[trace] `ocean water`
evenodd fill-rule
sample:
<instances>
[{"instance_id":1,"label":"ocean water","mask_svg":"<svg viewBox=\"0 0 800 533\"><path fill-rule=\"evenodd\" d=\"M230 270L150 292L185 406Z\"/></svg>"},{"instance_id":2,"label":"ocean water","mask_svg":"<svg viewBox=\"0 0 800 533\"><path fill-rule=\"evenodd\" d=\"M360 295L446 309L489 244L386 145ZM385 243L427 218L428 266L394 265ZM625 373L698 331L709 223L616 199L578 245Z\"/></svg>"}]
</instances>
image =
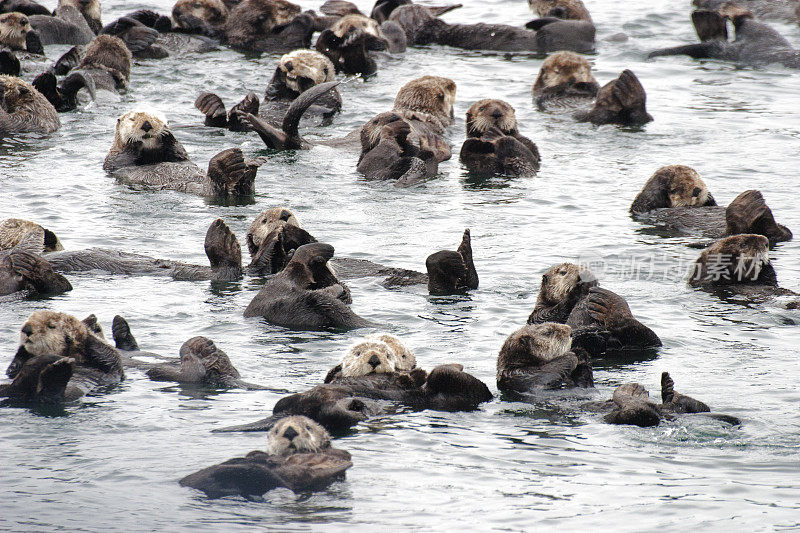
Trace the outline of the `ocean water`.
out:
<instances>
[{"instance_id":1,"label":"ocean water","mask_svg":"<svg viewBox=\"0 0 800 533\"><path fill-rule=\"evenodd\" d=\"M342 84L343 110L328 127L309 128L308 138L339 137L390 107L400 86L423 73L451 77L457 84L456 121L448 134L455 155L434 180L406 189L366 181L355 172L357 154L321 146L304 152L269 153L256 135L205 128L193 102L203 89L219 93L230 107L251 89L261 96L274 70L277 55L249 56L225 49L200 56L135 61L129 92L118 101L106 99L61 116L62 128L52 135L20 137L0 143L0 216L33 219L57 233L67 250L101 246L204 264L203 240L209 223L221 216L242 240L252 218L276 204L291 208L308 231L343 255L421 271L430 252L457 247L464 229L470 227L480 288L463 297L429 297L423 287L387 291L373 277L352 281L353 310L396 335L416 351L419 367L456 362L488 384L497 398L474 413L407 412L373 419L333 442L354 455L346 480L308 497L277 489L257 503L234 497L214 501L176 482L197 469L264 447L267 434L211 434L211 429L266 417L280 396L316 386L352 343L373 330L344 333L288 331L241 315L261 283L251 278L223 286L150 277L115 277L91 273L70 275L74 290L58 297L0 304L0 367L4 369L16 351L19 328L34 309L52 309L83 317L94 312L108 333L114 314L126 316L143 349L174 356L187 338L204 334L226 351L244 379L270 387L268 391L208 391L155 382L133 369L113 392L88 398L57 413L10 407L0 409L0 529L90 531L374 530L384 528L441 531L463 529L529 530L542 528L639 530L767 530L800 528L800 426L797 351L799 314L778 305L727 301L685 286L685 275L699 251L686 246L697 238L664 238L628 216L628 205L657 167L683 163L698 170L721 206L746 189L761 189L777 220L800 232L796 187L800 133L800 73L779 66L744 68L721 62L675 57L646 60L648 50L695 41L688 2L655 1L637 4L587 0L597 28L598 54L589 58L601 85L630 67L645 86L653 122L641 128L597 127L536 110L530 95L542 58L428 46L381 59L378 75ZM665 345L648 359L616 359L595 362L596 391L585 397L605 400L618 384L637 380L657 396L661 371L670 371L678 390L744 421L740 428L688 416L649 429L609 426L571 400L524 403L503 400L495 387L496 356L506 336L523 325L534 304L542 273L555 262L589 260L602 285L626 297L635 315L658 333ZM162 111L194 161L203 168L214 154L233 145L268 159L258 172L255 204L224 207L178 192L141 190L119 184L101 169L119 114L144 104ZM535 179L469 177L458 161L466 109L480 98L501 98L514 105L522 133L536 141L544 159ZM443 16L449 22L493 22L521 25L532 17L524 0L485 0ZM781 286L800 291L799 242L780 244L771 254ZM104 1L104 22L140 7L169 12L170 1L128 2ZM800 47L800 26L776 22L771 24ZM46 52L54 59L69 47L52 46ZM605 40L622 31L630 38L622 43ZM356 2L367 13L372 3Z\"/></svg>"}]
</instances>

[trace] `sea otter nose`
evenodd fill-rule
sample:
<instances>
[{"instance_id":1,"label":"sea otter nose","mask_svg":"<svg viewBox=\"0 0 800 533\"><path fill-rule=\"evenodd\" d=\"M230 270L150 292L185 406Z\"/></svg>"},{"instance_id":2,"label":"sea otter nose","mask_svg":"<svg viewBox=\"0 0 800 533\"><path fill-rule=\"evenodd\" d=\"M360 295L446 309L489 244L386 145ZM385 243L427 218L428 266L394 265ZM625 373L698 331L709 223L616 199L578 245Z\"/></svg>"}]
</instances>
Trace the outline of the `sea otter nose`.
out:
<instances>
[{"instance_id":1,"label":"sea otter nose","mask_svg":"<svg viewBox=\"0 0 800 533\"><path fill-rule=\"evenodd\" d=\"M292 441L295 437L299 436L297 432L294 428L290 427L284 431L283 435L287 440Z\"/></svg>"},{"instance_id":2,"label":"sea otter nose","mask_svg":"<svg viewBox=\"0 0 800 533\"><path fill-rule=\"evenodd\" d=\"M370 358L368 362L373 369L380 365L382 363L377 355L373 354Z\"/></svg>"},{"instance_id":3,"label":"sea otter nose","mask_svg":"<svg viewBox=\"0 0 800 533\"><path fill-rule=\"evenodd\" d=\"M502 117L502 113L500 110L496 110L492 113L492 117L495 118L500 118Z\"/></svg>"},{"instance_id":4,"label":"sea otter nose","mask_svg":"<svg viewBox=\"0 0 800 533\"><path fill-rule=\"evenodd\" d=\"M293 70L293 64L291 61L287 61L285 65L287 71L289 71Z\"/></svg>"},{"instance_id":5,"label":"sea otter nose","mask_svg":"<svg viewBox=\"0 0 800 533\"><path fill-rule=\"evenodd\" d=\"M148 132L152 130L153 129L152 126L149 121L145 121L142 125L141 128L143 131Z\"/></svg>"},{"instance_id":6,"label":"sea otter nose","mask_svg":"<svg viewBox=\"0 0 800 533\"><path fill-rule=\"evenodd\" d=\"M21 332L27 335L31 335L33 332L32 328L29 324L25 324L22 329Z\"/></svg>"},{"instance_id":7,"label":"sea otter nose","mask_svg":"<svg viewBox=\"0 0 800 533\"><path fill-rule=\"evenodd\" d=\"M701 192L701 188L697 187L695 187L693 191L693 197L698 197Z\"/></svg>"}]
</instances>

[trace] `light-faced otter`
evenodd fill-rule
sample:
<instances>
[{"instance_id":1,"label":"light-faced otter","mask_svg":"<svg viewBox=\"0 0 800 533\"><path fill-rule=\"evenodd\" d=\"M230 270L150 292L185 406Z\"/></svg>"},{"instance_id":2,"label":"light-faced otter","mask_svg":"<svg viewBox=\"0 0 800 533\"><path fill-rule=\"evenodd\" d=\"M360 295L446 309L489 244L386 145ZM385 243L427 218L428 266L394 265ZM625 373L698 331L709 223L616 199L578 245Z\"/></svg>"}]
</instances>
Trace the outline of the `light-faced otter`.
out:
<instances>
[{"instance_id":1,"label":"light-faced otter","mask_svg":"<svg viewBox=\"0 0 800 533\"><path fill-rule=\"evenodd\" d=\"M710 412L710 408L704 403L674 391L674 383L668 372L663 372L661 378L661 397L663 402L659 405L652 401L646 388L638 383L630 383L619 386L615 389L612 399L605 402L594 402L584 406L591 410L603 412L607 412L603 418L607 423L622 425L635 425L641 427L650 427L659 425L662 419L674 419L677 414L699 414L734 425L740 425L741 421L737 418L732 416Z\"/></svg>"},{"instance_id":2,"label":"light-faced otter","mask_svg":"<svg viewBox=\"0 0 800 533\"><path fill-rule=\"evenodd\" d=\"M268 434L267 452L253 451L242 457L231 459L223 463L206 468L180 479L180 485L203 491L210 498L238 495L249 497L259 496L274 488L285 487L295 492L305 492L323 489L335 481L343 479L345 471L352 466L349 452L331 447L330 436L324 428L309 418L302 416L289 416L278 421Z\"/></svg>"},{"instance_id":3,"label":"light-faced otter","mask_svg":"<svg viewBox=\"0 0 800 533\"><path fill-rule=\"evenodd\" d=\"M632 71L625 69L619 77L600 88L593 106L589 111L577 111L573 116L580 122L590 122L595 125L610 124L616 124L632 126L642 125L653 120L652 116L646 112L646 94L643 87L638 79Z\"/></svg>"},{"instance_id":4,"label":"light-faced otter","mask_svg":"<svg viewBox=\"0 0 800 533\"><path fill-rule=\"evenodd\" d=\"M55 404L71 401L80 397L79 391L75 387L69 388L69 382L73 373L75 359L50 355L42 355L28 358L10 384L0 384L0 398L7 398L14 403Z\"/></svg>"},{"instance_id":5,"label":"light-faced otter","mask_svg":"<svg viewBox=\"0 0 800 533\"><path fill-rule=\"evenodd\" d=\"M751 190L741 193L725 208L718 206L699 175L689 167L681 165L670 165L659 169L647 182L630 207L631 213L639 219L677 233L698 233L705 237L717 238L745 233L766 235L771 245L792 239L792 233L788 228L775 222L772 212L759 191Z\"/></svg>"},{"instance_id":6,"label":"light-faced otter","mask_svg":"<svg viewBox=\"0 0 800 533\"><path fill-rule=\"evenodd\" d=\"M510 52L533 52L541 54L564 49L590 53L594 48L595 28L592 22L556 19L541 19L530 23L535 31L499 24L449 24L438 18L426 7L412 4L399 7L392 12L388 20L399 23L405 32L408 43L416 45L438 44L471 50L490 50Z\"/></svg>"},{"instance_id":7,"label":"light-faced otter","mask_svg":"<svg viewBox=\"0 0 800 533\"><path fill-rule=\"evenodd\" d=\"M398 339L388 334L373 336L352 346L344 356L339 364L332 368L325 377L324 383L329 383L344 378L366 376L372 374L382 374L413 370L416 366L416 361L413 353L406 349Z\"/></svg>"},{"instance_id":8,"label":"light-faced otter","mask_svg":"<svg viewBox=\"0 0 800 533\"><path fill-rule=\"evenodd\" d=\"M150 186L213 197L234 198L254 195L254 180L261 160L245 161L240 148L225 149L210 160L207 173L190 161L185 149L174 136L163 117L150 111L132 110L119 117L116 127L114 142L103 164L103 168L125 183Z\"/></svg>"},{"instance_id":9,"label":"light-faced otter","mask_svg":"<svg viewBox=\"0 0 800 533\"><path fill-rule=\"evenodd\" d=\"M479 281L472 257L470 229L465 229L460 245L456 251L440 251L430 255L426 260L426 267L428 275L428 290L430 295L444 295L459 294L478 288Z\"/></svg>"},{"instance_id":10,"label":"light-faced otter","mask_svg":"<svg viewBox=\"0 0 800 533\"><path fill-rule=\"evenodd\" d=\"M592 22L590 14L581 0L528 0L530 9L541 17L553 16L567 20L580 20Z\"/></svg>"},{"instance_id":11,"label":"light-faced otter","mask_svg":"<svg viewBox=\"0 0 800 533\"><path fill-rule=\"evenodd\" d=\"M60 123L56 109L33 85L17 77L0 75L0 140L4 137L24 133L51 133L59 129Z\"/></svg>"},{"instance_id":12,"label":"light-faced otter","mask_svg":"<svg viewBox=\"0 0 800 533\"><path fill-rule=\"evenodd\" d=\"M17 246L24 240L33 239L39 246L27 251L37 254L48 252L63 250L63 246L57 236L51 231L33 222L21 219L13 218L9 218L0 223L0 251L5 250L9 250Z\"/></svg>"},{"instance_id":13,"label":"light-faced otter","mask_svg":"<svg viewBox=\"0 0 800 533\"><path fill-rule=\"evenodd\" d=\"M29 20L33 28L39 34L43 45L59 44L78 45L84 45L90 42L100 30L102 26L100 21L101 13L100 0L60 0L52 16L48 15L32 15Z\"/></svg>"},{"instance_id":14,"label":"light-faced otter","mask_svg":"<svg viewBox=\"0 0 800 533\"><path fill-rule=\"evenodd\" d=\"M45 259L33 253L20 250L13 249L9 252L0 252L0 297L20 292L24 292L26 296L35 296L59 294L72 290L70 282L62 275L54 271L52 265Z\"/></svg>"},{"instance_id":15,"label":"light-faced otter","mask_svg":"<svg viewBox=\"0 0 800 533\"><path fill-rule=\"evenodd\" d=\"M591 64L583 57L573 52L567 51L559 51L550 55L543 61L537 78L532 89L534 100L539 110L543 110L586 107L590 106L600 90L599 86L591 71Z\"/></svg>"},{"instance_id":16,"label":"light-faced otter","mask_svg":"<svg viewBox=\"0 0 800 533\"><path fill-rule=\"evenodd\" d=\"M56 272L69 273L91 271L103 271L111 274L134 275L169 276L176 280L195 281L203 280L222 281L235 281L242 277L241 250L235 235L221 219L216 219L209 227L206 234L204 247L211 266L202 266L155 258L127 252L96 248L78 251L66 251L49 254L46 257Z\"/></svg>"},{"instance_id":17,"label":"light-faced otter","mask_svg":"<svg viewBox=\"0 0 800 533\"><path fill-rule=\"evenodd\" d=\"M122 40L115 36L109 35L99 35L90 42L81 61L75 70L81 72L92 78L96 89L108 91L115 94L126 90L129 82L132 60L132 56L130 51Z\"/></svg>"},{"instance_id":18,"label":"light-faced otter","mask_svg":"<svg viewBox=\"0 0 800 533\"><path fill-rule=\"evenodd\" d=\"M334 250L331 245L320 243L311 243L299 247L283 270L268 280L243 313L245 317L262 316L271 324L299 330L350 329L369 326L369 322L355 314L347 305L350 301L349 290L343 286L327 266L327 261L333 257Z\"/></svg>"},{"instance_id":19,"label":"light-faced otter","mask_svg":"<svg viewBox=\"0 0 800 533\"><path fill-rule=\"evenodd\" d=\"M9 377L13 379L21 372L26 362L36 356L55 356L74 360L72 373L65 394L65 399L75 399L85 394L117 384L125 378L120 355L115 349L93 334L86 324L71 315L49 311L36 311L30 316L21 329L20 338L20 347L6 372Z\"/></svg>"},{"instance_id":20,"label":"light-faced otter","mask_svg":"<svg viewBox=\"0 0 800 533\"><path fill-rule=\"evenodd\" d=\"M281 56L272 79L266 89L263 102L259 104L257 96L251 92L227 113L224 104L218 95L208 92L201 93L195 102L195 107L205 115L205 126L225 127L232 131L246 131L240 120L240 113L251 113L260 117L274 126L280 126L291 104L304 91L322 83L335 81L335 68L329 59L321 53L311 50L296 50ZM321 95L305 112L303 116L328 119L341 110L342 102L338 89L334 88Z\"/></svg>"},{"instance_id":21,"label":"light-faced otter","mask_svg":"<svg viewBox=\"0 0 800 533\"><path fill-rule=\"evenodd\" d=\"M503 100L485 99L477 102L468 109L466 116L467 139L461 147L460 159L472 174L483 176L489 176L497 174L520 176L534 176L540 167L540 156L537 146L529 139L519 133L514 108Z\"/></svg>"},{"instance_id":22,"label":"light-faced otter","mask_svg":"<svg viewBox=\"0 0 800 533\"><path fill-rule=\"evenodd\" d=\"M377 71L377 62L369 55L369 51L378 51L387 49L388 44L382 36L377 21L360 14L349 14L339 19L330 29L324 30L320 35L315 45L315 49L329 58L335 66L337 73L371 75Z\"/></svg>"},{"instance_id":23,"label":"light-faced otter","mask_svg":"<svg viewBox=\"0 0 800 533\"><path fill-rule=\"evenodd\" d=\"M33 30L30 24L28 16L18 12L11 12L9 13L0 14L0 47L4 47L16 51L26 51L32 54L39 55L44 55L44 50L38 33Z\"/></svg>"},{"instance_id":24,"label":"light-faced otter","mask_svg":"<svg viewBox=\"0 0 800 533\"><path fill-rule=\"evenodd\" d=\"M549 268L542 277L542 282L535 307L528 319L528 324L537 324L547 322L555 322L572 327L573 347L586 349L592 356L597 356L611 350L636 349L651 348L661 346L661 341L653 331L634 318L625 300L620 296L608 290L599 288L596 277L587 268L569 263L563 263Z\"/></svg>"},{"instance_id":25,"label":"light-faced otter","mask_svg":"<svg viewBox=\"0 0 800 533\"><path fill-rule=\"evenodd\" d=\"M753 65L773 63L780 63L788 68L800 68L800 53L781 35L776 30L754 18L751 12L733 3L726 2L716 10L697 10L692 13L692 21L701 43L657 50L650 53L647 58L662 56L687 55L695 59L711 58ZM728 42L727 20L731 20L735 29L735 41Z\"/></svg>"},{"instance_id":26,"label":"light-faced otter","mask_svg":"<svg viewBox=\"0 0 800 533\"><path fill-rule=\"evenodd\" d=\"M285 0L244 0L231 10L223 27L221 35L226 43L235 48L252 51L277 53L286 52L300 48L309 48L315 27L315 17L310 13L301 13L301 7Z\"/></svg>"},{"instance_id":27,"label":"light-faced otter","mask_svg":"<svg viewBox=\"0 0 800 533\"><path fill-rule=\"evenodd\" d=\"M502 345L497 361L497 386L503 393L518 394L533 394L537 391L578 387L593 387L593 376L588 354L582 350L571 351L571 328L567 325L548 322L539 324L527 325L511 334Z\"/></svg>"}]
</instances>

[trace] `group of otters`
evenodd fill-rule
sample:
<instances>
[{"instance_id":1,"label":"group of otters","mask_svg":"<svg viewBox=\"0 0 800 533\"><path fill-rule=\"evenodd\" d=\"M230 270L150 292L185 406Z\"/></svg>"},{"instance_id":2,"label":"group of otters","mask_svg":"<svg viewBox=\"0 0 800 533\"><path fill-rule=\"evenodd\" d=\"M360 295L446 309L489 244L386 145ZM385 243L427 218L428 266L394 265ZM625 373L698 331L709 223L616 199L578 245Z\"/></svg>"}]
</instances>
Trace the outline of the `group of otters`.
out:
<instances>
[{"instance_id":1,"label":"group of otters","mask_svg":"<svg viewBox=\"0 0 800 533\"><path fill-rule=\"evenodd\" d=\"M402 53L408 45L436 43L465 48L548 53L532 91L540 110L573 112L577 120L633 125L649 122L643 86L629 69L601 88L592 75L589 62L575 53L593 50L595 29L581 0L529 0L540 17L521 28L492 24L448 24L438 17L459 5L426 7L403 0L378 0L369 18L346 0L328 0L319 15L283 0L178 0L170 17L139 10L103 27L98 0L62 0L53 14L31 0L1 0L0 5L0 137L27 132L52 132L59 127L58 113L76 108L80 91L125 91L133 57L160 58L171 54L212 50L221 42L237 49L288 53L282 56L262 101L252 92L227 112L219 96L202 92L196 103L208 126L257 132L270 149L304 149L312 145L298 134L301 117L329 121L342 105L334 74L373 74L378 52ZM252 262L243 268L239 240L220 218L211 224L204 243L210 266L193 265L107 249L65 251L55 233L33 222L11 218L0 224L0 295L20 297L63 293L73 288L64 275L85 270L127 275L167 275L179 280L232 281L247 275L267 278L243 314L296 330L347 329L377 326L350 310L351 294L343 279L378 275L386 288L426 284L431 295L459 294L479 287L468 229L456 251L439 251L426 258L426 274L360 260L334 257L334 247L317 241L286 207L276 207L259 214L245 235ZM397 408L469 411L494 398L488 387L457 364L439 365L429 372L417 367L414 353L393 335L379 334L354 345L316 388L280 399L267 419L218 431L269 431L266 452L256 451L188 475L179 482L214 497L236 494L254 498L277 486L300 492L323 489L352 466L348 452L332 448L329 432L340 433L369 418ZM262 388L243 381L227 355L206 337L194 337L181 345L179 362L140 349L124 317L114 317L110 344L93 314L82 321L70 315L44 310L34 312L21 328L19 349L6 373L13 381L0 385L0 397L13 404L63 403L106 390L124 379L126 367L143 370L152 379L251 389ZM528 324L508 336L497 358L497 388L509 399L541 398L550 389L593 388L591 359L622 350L652 350L662 344L656 333L635 319L624 298L600 286L592 272L581 265L564 263L547 268ZM699 175L688 166L672 165L659 169L647 182L629 209L635 217L673 232L716 239L702 251L689 276L690 286L760 302L797 293L779 288L768 249L793 235L776 222L760 191L744 191L725 208L718 206ZM344 138L321 142L344 148L361 145L358 171L368 177L409 185L436 174L438 164L452 155L442 135L452 122L456 83L444 77L423 76L400 88L392 111L381 113ZM138 110L121 115L104 168L123 181L211 196L238 197L252 195L259 160L247 161L238 147L213 156L205 173L194 164L160 115ZM752 14L795 17L789 1L770 11L756 0L740 5L718 0L696 0L692 18L702 43L653 52L650 56L684 54L753 63L772 61L799 68L798 53L779 35ZM535 175L541 159L535 143L520 134L512 106L503 101L486 99L469 107L460 159L475 174ZM740 424L734 416L712 413L706 404L676 392L668 372L662 373L660 405L637 383L619 386L609 401L585 403L585 409L604 413L606 423L651 426L682 413L701 413L729 424ZM43 44L76 44L52 66L44 64ZM736 28L735 41L727 41L727 20ZM309 49L313 32L320 32L314 51ZM36 76L30 84L19 76Z\"/></svg>"}]
</instances>

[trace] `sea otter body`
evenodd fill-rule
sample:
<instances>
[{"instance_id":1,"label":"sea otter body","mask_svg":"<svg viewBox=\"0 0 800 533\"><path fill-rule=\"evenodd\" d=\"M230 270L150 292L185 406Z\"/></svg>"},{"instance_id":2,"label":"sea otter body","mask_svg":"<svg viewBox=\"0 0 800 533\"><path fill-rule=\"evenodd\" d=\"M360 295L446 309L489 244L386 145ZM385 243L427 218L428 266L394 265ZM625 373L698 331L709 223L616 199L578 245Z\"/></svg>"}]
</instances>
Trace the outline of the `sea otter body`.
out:
<instances>
[{"instance_id":1,"label":"sea otter body","mask_svg":"<svg viewBox=\"0 0 800 533\"><path fill-rule=\"evenodd\" d=\"M16 77L0 75L0 140L4 137L24 133L51 133L59 129L60 123L56 109L33 85Z\"/></svg>"}]
</instances>

